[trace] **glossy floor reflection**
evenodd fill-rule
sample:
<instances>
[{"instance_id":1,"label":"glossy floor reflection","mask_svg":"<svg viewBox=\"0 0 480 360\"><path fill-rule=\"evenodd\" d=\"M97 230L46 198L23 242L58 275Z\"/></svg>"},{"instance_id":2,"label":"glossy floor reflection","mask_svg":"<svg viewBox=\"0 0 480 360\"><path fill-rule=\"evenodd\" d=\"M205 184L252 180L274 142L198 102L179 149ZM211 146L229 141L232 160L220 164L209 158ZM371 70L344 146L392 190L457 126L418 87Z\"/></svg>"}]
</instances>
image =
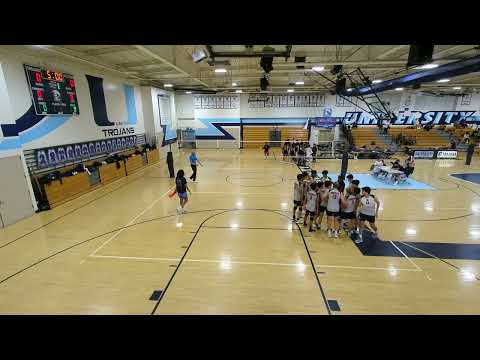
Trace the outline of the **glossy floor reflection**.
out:
<instances>
[{"instance_id":1,"label":"glossy floor reflection","mask_svg":"<svg viewBox=\"0 0 480 360\"><path fill-rule=\"evenodd\" d=\"M449 259L447 263L434 257L416 258L406 256L364 256L346 235L336 239L327 238L325 231L311 233L291 222L292 190L298 167L275 158L264 160L260 150L197 150L204 167L199 167L198 182L189 184L193 192L185 215L176 215L177 199L166 196L173 185L164 163L147 168L127 178L106 186L47 212L42 212L0 231L0 313L7 314L375 314L480 314L479 260ZM469 167L460 160L418 160L413 178L437 190L374 190L382 205L378 222L380 237L386 241L480 245L480 186L453 178L448 174L480 172L480 161L476 158ZM328 169L332 173L339 172L340 160L322 160L312 166L318 170ZM365 173L371 165L368 160L350 161L349 172ZM183 167L190 174L186 151L176 157L176 169ZM332 300L339 302L340 311L333 311L328 304ZM163 292L159 300L149 300L154 290Z\"/></svg>"}]
</instances>

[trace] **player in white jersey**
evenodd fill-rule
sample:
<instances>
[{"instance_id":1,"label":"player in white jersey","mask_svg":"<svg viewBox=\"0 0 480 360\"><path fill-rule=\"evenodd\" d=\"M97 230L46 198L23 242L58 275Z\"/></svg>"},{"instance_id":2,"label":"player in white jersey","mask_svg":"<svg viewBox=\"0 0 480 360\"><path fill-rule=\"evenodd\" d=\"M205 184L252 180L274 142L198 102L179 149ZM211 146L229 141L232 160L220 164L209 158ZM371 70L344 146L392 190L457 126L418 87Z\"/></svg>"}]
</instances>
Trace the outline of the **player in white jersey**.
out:
<instances>
[{"instance_id":1,"label":"player in white jersey","mask_svg":"<svg viewBox=\"0 0 480 360\"><path fill-rule=\"evenodd\" d=\"M338 184L334 182L333 187L328 193L327 208L327 216L328 236L331 237L333 232L334 237L338 238L339 232L339 226L338 219L340 212L341 194L338 188Z\"/></svg>"},{"instance_id":2,"label":"player in white jersey","mask_svg":"<svg viewBox=\"0 0 480 360\"><path fill-rule=\"evenodd\" d=\"M359 230L360 234L358 239L355 242L360 243L363 241L362 234L365 227L365 221L368 221L370 229L376 234L378 230L375 224L375 219L378 215L378 212L380 204L379 200L375 196L370 194L372 190L368 186L362 188L362 197L359 204Z\"/></svg>"},{"instance_id":3,"label":"player in white jersey","mask_svg":"<svg viewBox=\"0 0 480 360\"><path fill-rule=\"evenodd\" d=\"M324 183L322 182L317 183L317 191L318 195L317 204L317 209L316 228L321 231L321 225L323 218L324 213L326 212L328 199L328 194L331 184L332 183L328 181Z\"/></svg>"},{"instance_id":4,"label":"player in white jersey","mask_svg":"<svg viewBox=\"0 0 480 360\"><path fill-rule=\"evenodd\" d=\"M297 180L294 184L294 189L293 198L294 202L293 209L293 219L294 223L299 221L296 216L297 210L298 207L301 215L302 211L302 206L304 198L304 191L303 174L298 174L297 176Z\"/></svg>"},{"instance_id":5,"label":"player in white jersey","mask_svg":"<svg viewBox=\"0 0 480 360\"><path fill-rule=\"evenodd\" d=\"M371 167L372 171L372 175L374 176L378 176L381 172L381 167L385 165L383 161L384 160L375 160L375 161Z\"/></svg>"},{"instance_id":6,"label":"player in white jersey","mask_svg":"<svg viewBox=\"0 0 480 360\"><path fill-rule=\"evenodd\" d=\"M303 177L303 198L302 202L304 209L306 205L306 200L307 192L309 191L310 187L310 185L313 181L313 179L309 173L305 171L305 172L302 173Z\"/></svg>"},{"instance_id":7,"label":"player in white jersey","mask_svg":"<svg viewBox=\"0 0 480 360\"><path fill-rule=\"evenodd\" d=\"M309 232L311 232L315 231L312 227L315 219L317 207L317 200L316 183L312 182L308 191L307 190L306 199L306 211L303 225L306 226L307 224L307 219L310 215Z\"/></svg>"},{"instance_id":8,"label":"player in white jersey","mask_svg":"<svg viewBox=\"0 0 480 360\"><path fill-rule=\"evenodd\" d=\"M332 179L328 176L328 172L327 170L323 170L322 173L322 178L321 176L320 181L324 182L325 183L327 181L332 181Z\"/></svg>"},{"instance_id":9,"label":"player in white jersey","mask_svg":"<svg viewBox=\"0 0 480 360\"><path fill-rule=\"evenodd\" d=\"M357 195L361 193L359 188L347 188L346 193L345 199L346 203L346 208L341 210L340 217L342 220L342 229L346 223L347 226L347 231L349 235L355 229L356 223L356 214L358 203Z\"/></svg>"}]
</instances>

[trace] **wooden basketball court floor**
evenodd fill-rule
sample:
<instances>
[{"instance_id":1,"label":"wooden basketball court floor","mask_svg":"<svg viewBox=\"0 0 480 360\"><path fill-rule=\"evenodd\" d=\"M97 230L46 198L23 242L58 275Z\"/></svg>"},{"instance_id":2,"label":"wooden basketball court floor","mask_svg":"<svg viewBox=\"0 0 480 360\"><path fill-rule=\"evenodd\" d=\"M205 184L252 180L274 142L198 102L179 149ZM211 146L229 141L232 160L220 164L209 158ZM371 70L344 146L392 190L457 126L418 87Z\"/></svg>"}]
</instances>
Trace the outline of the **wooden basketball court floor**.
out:
<instances>
[{"instance_id":1,"label":"wooden basketball court floor","mask_svg":"<svg viewBox=\"0 0 480 360\"><path fill-rule=\"evenodd\" d=\"M37 214L0 231L0 314L373 314L480 314L479 260L444 260L433 257L413 258L402 252L401 256L364 256L345 234L338 239L328 238L324 231L312 233L291 223L292 190L298 167L275 159L264 160L260 150L197 150L204 167L199 167L197 183L188 182L193 193L187 206L188 214L176 215L177 198L170 199L167 194L173 185L164 161L49 211ZM381 206L378 222L380 238L385 241L480 244L480 187L449 176L453 172L474 172L480 164L476 158L470 167L457 160L418 160L413 178L434 186L437 190L376 190ZM318 170L340 171L340 160L322 160L313 165ZM183 151L175 159L175 170L184 167L188 177L191 172L187 160L188 152ZM367 172L372 161L352 160L349 172Z\"/></svg>"}]
</instances>

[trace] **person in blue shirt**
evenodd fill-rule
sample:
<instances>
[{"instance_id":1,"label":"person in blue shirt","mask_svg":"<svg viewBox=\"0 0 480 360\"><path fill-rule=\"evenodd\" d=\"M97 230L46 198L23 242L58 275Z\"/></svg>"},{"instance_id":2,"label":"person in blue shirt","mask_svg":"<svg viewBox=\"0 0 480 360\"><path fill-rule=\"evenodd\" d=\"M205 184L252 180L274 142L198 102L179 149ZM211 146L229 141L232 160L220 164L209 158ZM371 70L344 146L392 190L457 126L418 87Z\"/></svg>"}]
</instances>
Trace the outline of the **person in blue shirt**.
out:
<instances>
[{"instance_id":1,"label":"person in blue shirt","mask_svg":"<svg viewBox=\"0 0 480 360\"><path fill-rule=\"evenodd\" d=\"M196 181L197 167L197 163L203 166L197 157L195 152L193 149L189 158L190 164L193 172L190 178L192 181Z\"/></svg>"}]
</instances>

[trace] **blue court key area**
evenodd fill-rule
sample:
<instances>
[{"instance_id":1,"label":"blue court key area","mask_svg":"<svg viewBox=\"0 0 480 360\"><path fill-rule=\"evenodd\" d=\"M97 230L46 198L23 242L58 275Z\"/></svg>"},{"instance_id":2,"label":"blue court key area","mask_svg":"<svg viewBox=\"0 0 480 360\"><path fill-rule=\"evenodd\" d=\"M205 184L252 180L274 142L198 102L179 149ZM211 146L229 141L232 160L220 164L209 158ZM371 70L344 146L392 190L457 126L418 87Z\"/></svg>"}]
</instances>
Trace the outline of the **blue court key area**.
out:
<instances>
[{"instance_id":1,"label":"blue court key area","mask_svg":"<svg viewBox=\"0 0 480 360\"><path fill-rule=\"evenodd\" d=\"M457 174L450 174L450 176L463 180L479 185L480 183L480 173L459 173Z\"/></svg>"},{"instance_id":2,"label":"blue court key area","mask_svg":"<svg viewBox=\"0 0 480 360\"><path fill-rule=\"evenodd\" d=\"M416 180L410 177L403 183L396 185L378 179L367 173L352 173L353 176L360 181L360 187L368 186L373 189L405 190L436 190L435 188L429 185ZM329 175L333 181L337 180L339 173L329 173ZM317 171L321 177L321 169Z\"/></svg>"},{"instance_id":3,"label":"blue court key area","mask_svg":"<svg viewBox=\"0 0 480 360\"><path fill-rule=\"evenodd\" d=\"M398 257L403 257L404 255L394 247L397 246L406 256L413 258L432 258L429 255L419 250L422 250L439 258L444 259L471 260L480 260L480 244L467 244L445 243L408 242L403 243L396 241L392 241L395 246L389 241L383 241L373 237L369 231L364 231L363 242L359 244L354 243L364 256L375 256ZM407 244L419 249L417 250L404 244ZM354 235L352 239L353 240L357 237Z\"/></svg>"}]
</instances>

